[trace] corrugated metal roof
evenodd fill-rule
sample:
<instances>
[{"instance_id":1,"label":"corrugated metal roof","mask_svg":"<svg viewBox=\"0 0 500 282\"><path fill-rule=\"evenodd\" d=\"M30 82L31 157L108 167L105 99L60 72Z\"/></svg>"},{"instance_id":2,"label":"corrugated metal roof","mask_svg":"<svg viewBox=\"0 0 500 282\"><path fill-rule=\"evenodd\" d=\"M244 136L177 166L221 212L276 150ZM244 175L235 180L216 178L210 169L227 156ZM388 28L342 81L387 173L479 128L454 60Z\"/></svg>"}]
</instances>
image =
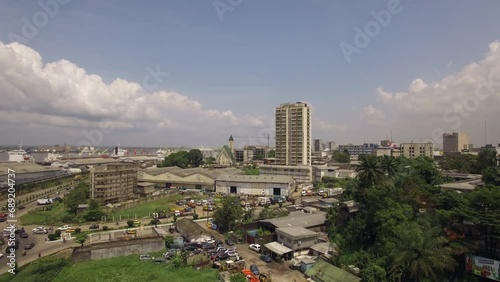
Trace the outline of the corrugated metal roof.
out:
<instances>
[{"instance_id":1,"label":"corrugated metal roof","mask_svg":"<svg viewBox=\"0 0 500 282\"><path fill-rule=\"evenodd\" d=\"M318 260L312 267L305 272L306 275L313 278L315 281L328 282L358 282L362 279L346 271L332 265L322 260Z\"/></svg>"},{"instance_id":2,"label":"corrugated metal roof","mask_svg":"<svg viewBox=\"0 0 500 282\"><path fill-rule=\"evenodd\" d=\"M282 175L222 175L218 177L217 176L216 181L241 182L260 183L275 183L288 184L294 181L293 178L294 177Z\"/></svg>"}]
</instances>

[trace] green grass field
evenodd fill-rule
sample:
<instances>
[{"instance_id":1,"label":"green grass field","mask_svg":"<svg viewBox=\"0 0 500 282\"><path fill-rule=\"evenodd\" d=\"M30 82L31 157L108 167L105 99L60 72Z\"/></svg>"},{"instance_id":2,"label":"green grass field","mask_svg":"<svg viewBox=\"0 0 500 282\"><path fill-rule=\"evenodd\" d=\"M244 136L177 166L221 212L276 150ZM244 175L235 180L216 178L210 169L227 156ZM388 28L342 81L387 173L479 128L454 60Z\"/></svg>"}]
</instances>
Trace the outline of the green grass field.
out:
<instances>
[{"instance_id":1,"label":"green grass field","mask_svg":"<svg viewBox=\"0 0 500 282\"><path fill-rule=\"evenodd\" d=\"M137 255L130 255L130 256L84 262L73 264L62 258L49 257L40 259L31 264L21 268L20 273L13 275L9 273L0 276L0 282L8 281L15 282L35 282L44 281L65 282L70 281L87 282L108 281L112 282L159 281L184 282L193 282L197 281L210 282L218 281L217 276L218 271L214 269L209 269L197 270L190 268L175 269L167 264L155 264L150 261L139 261Z\"/></svg>"},{"instance_id":2,"label":"green grass field","mask_svg":"<svg viewBox=\"0 0 500 282\"><path fill-rule=\"evenodd\" d=\"M52 224L56 225L63 222L61 220L67 213L64 208L64 204L56 201L53 205L51 210L47 211L43 211L38 208L35 210L29 212L21 217L20 219L23 225L43 225Z\"/></svg>"},{"instance_id":3,"label":"green grass field","mask_svg":"<svg viewBox=\"0 0 500 282\"><path fill-rule=\"evenodd\" d=\"M121 215L121 221L131 219L131 220L138 219L143 219L149 216L157 210L166 210L168 211L174 208L178 207L175 202L184 198L186 195L171 195L173 196L163 198L152 202L137 205L123 209L118 209L115 211L107 211L105 207L102 211L107 212L107 221L111 223L115 221L119 221ZM63 217L68 214L63 203L56 202L53 206L51 210L47 211L35 210L23 215L20 219L23 225L46 225L50 224L57 225L72 223L70 222L62 222ZM192 196L193 199L200 200L205 198L199 196Z\"/></svg>"},{"instance_id":4,"label":"green grass field","mask_svg":"<svg viewBox=\"0 0 500 282\"><path fill-rule=\"evenodd\" d=\"M120 216L122 216L122 220L131 219L135 219L135 217L140 218L148 217L152 213L156 212L156 209L161 210L169 210L173 208L178 207L175 202L182 199L187 196L183 195L172 195L172 196L160 199L156 201L151 202L142 204L128 208L118 210L113 213L108 213L108 220L114 215L114 220L119 220ZM202 197L191 197L194 199L202 199Z\"/></svg>"}]
</instances>

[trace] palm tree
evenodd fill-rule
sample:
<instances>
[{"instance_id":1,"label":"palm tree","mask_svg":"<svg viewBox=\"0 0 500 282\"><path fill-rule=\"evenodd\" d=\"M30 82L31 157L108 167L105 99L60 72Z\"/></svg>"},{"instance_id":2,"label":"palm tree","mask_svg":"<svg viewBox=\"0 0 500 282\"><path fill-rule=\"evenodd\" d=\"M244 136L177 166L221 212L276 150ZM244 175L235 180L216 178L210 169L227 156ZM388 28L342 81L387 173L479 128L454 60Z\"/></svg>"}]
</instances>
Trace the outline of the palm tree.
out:
<instances>
[{"instance_id":1,"label":"palm tree","mask_svg":"<svg viewBox=\"0 0 500 282\"><path fill-rule=\"evenodd\" d=\"M367 188L379 183L382 178L383 178L384 172L381 167L381 164L376 156L365 156L361 158L361 162L360 165L357 169L358 173L357 177L360 182L361 186Z\"/></svg>"},{"instance_id":2,"label":"palm tree","mask_svg":"<svg viewBox=\"0 0 500 282\"><path fill-rule=\"evenodd\" d=\"M391 253L392 261L389 271L391 273L396 273L403 270L403 276L418 282L425 278L432 278L434 281L438 281L438 274L448 270L453 270L455 266L455 262L452 256L452 249L448 246L448 242L444 236L442 236L440 228L438 227L431 228L430 224L425 223L421 226L416 223L408 223L400 226L400 229L396 236L386 244Z\"/></svg>"},{"instance_id":3,"label":"palm tree","mask_svg":"<svg viewBox=\"0 0 500 282\"><path fill-rule=\"evenodd\" d=\"M395 176L398 171L398 163L396 158L392 156L385 155L381 158L380 163L381 167L385 174L386 175L391 178Z\"/></svg>"}]
</instances>

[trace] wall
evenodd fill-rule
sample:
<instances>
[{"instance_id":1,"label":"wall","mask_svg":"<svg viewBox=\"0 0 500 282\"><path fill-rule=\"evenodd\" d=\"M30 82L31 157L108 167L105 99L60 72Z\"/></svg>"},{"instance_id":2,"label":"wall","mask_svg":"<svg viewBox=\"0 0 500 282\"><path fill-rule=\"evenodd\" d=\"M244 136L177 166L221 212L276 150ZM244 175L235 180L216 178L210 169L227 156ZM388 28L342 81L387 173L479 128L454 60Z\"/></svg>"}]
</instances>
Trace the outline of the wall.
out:
<instances>
[{"instance_id":1,"label":"wall","mask_svg":"<svg viewBox=\"0 0 500 282\"><path fill-rule=\"evenodd\" d=\"M284 235L282 235L278 233L277 240L280 243L282 243L289 248L293 250L299 250L308 249L315 244L317 240L316 237L317 236L295 240L283 234ZM298 244L299 240L302 243Z\"/></svg>"},{"instance_id":2,"label":"wall","mask_svg":"<svg viewBox=\"0 0 500 282\"><path fill-rule=\"evenodd\" d=\"M137 238L121 241L99 243L82 247L78 247L73 250L72 258L74 262L86 261L91 260L96 260L121 256L125 256L133 254L139 255L157 251L164 250L165 246L164 239L161 237L152 237L150 238Z\"/></svg>"},{"instance_id":3,"label":"wall","mask_svg":"<svg viewBox=\"0 0 500 282\"><path fill-rule=\"evenodd\" d=\"M273 196L274 188L280 188L280 196L289 196L292 191L291 186L292 188L292 183L261 183L243 182L221 181L216 181L216 192L225 193L230 193L230 187L235 186L237 187L237 194L253 195L264 196ZM264 191L265 195L261 195L262 191Z\"/></svg>"}]
</instances>

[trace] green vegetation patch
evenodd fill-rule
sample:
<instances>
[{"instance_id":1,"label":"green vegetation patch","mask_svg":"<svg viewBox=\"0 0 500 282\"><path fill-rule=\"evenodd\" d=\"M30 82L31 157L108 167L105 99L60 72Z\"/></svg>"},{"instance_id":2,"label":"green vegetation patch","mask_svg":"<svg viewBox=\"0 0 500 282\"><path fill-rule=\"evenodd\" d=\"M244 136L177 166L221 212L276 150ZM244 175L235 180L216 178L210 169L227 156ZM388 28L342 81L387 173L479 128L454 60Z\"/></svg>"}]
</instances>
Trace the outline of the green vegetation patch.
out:
<instances>
[{"instance_id":1,"label":"green vegetation patch","mask_svg":"<svg viewBox=\"0 0 500 282\"><path fill-rule=\"evenodd\" d=\"M216 276L217 270L213 269L196 270L192 268L186 268L176 269L166 264L156 264L150 261L139 261L137 254L132 256L121 257L78 263L63 269L55 279L51 280L37 280L40 281L51 281L58 282L77 281L81 282L90 281L115 281L119 282L134 281L176 281L180 282L201 281L208 282L213 281L217 281Z\"/></svg>"},{"instance_id":2,"label":"green vegetation patch","mask_svg":"<svg viewBox=\"0 0 500 282\"><path fill-rule=\"evenodd\" d=\"M40 207L34 210L29 212L21 217L20 219L23 225L42 225L53 224L55 225L62 222L64 217L68 214L65 210L63 203L56 201L53 205Z\"/></svg>"}]
</instances>

